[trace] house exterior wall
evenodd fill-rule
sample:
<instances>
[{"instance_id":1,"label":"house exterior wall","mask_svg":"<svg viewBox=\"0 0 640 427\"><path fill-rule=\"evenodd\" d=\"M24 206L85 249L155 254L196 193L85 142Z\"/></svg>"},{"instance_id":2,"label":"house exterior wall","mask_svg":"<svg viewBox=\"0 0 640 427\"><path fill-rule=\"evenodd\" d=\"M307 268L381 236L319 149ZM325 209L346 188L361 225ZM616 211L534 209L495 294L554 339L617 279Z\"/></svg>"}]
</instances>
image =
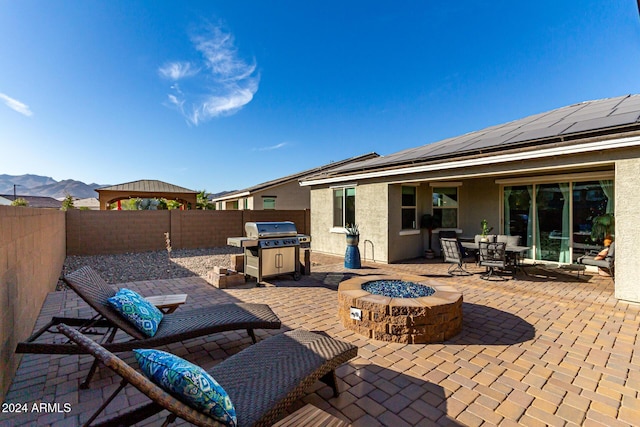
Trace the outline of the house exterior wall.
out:
<instances>
[{"instance_id":1,"label":"house exterior wall","mask_svg":"<svg viewBox=\"0 0 640 427\"><path fill-rule=\"evenodd\" d=\"M375 247L375 260L379 262L393 262L420 256L428 246L426 229L416 233L401 233L401 185L418 185L418 218L425 213L431 213L431 183L443 182L460 182L458 227L462 236L471 237L480 232L480 220L487 219L494 233L503 233L501 221L502 210L501 187L496 181L507 178L530 178L535 181L549 175L556 177L568 174L579 174L600 173L615 170L616 254L615 291L617 298L640 303L640 285L636 279L640 274L640 266L635 257L640 234L640 216L637 212L640 205L640 194L637 190L637 180L640 175L640 147L630 147L589 153L569 154L537 159L533 157L527 160L454 169L358 179L356 197L357 220L362 230L360 247L362 252L364 239L368 239L367 233L374 237ZM320 252L343 255L345 244L342 235L329 232L332 224L332 192L328 185L341 185L337 182L330 184L317 184L312 187L311 196L313 248ZM436 228L432 242L435 250L439 249ZM354 177L345 177L343 182L352 182ZM368 215L371 219L365 222Z\"/></svg>"},{"instance_id":2,"label":"house exterior wall","mask_svg":"<svg viewBox=\"0 0 640 427\"><path fill-rule=\"evenodd\" d=\"M386 183L370 183L356 186L356 221L359 226L361 234L359 247L363 260L366 252L366 259L378 262L389 262L389 234L386 227L380 225L385 224L389 215L388 205L389 193L389 185ZM345 237L341 234L343 248L345 248ZM346 249L343 249L343 254Z\"/></svg>"},{"instance_id":3,"label":"house exterior wall","mask_svg":"<svg viewBox=\"0 0 640 427\"><path fill-rule=\"evenodd\" d=\"M621 299L640 303L640 263L637 258L638 246L640 239L640 193L638 189L638 177L640 177L640 158L616 161L615 180L615 225L616 229L615 238L615 297Z\"/></svg>"},{"instance_id":4,"label":"house exterior wall","mask_svg":"<svg viewBox=\"0 0 640 427\"><path fill-rule=\"evenodd\" d=\"M217 207L221 204L221 210L235 210L235 202L238 210L264 210L263 201L263 197L275 197L276 201L276 210L300 210L309 209L310 205L310 191L309 187L301 187L297 180L285 184L269 188L264 190L252 192L251 195L245 197L225 200L217 203ZM246 209L244 208L244 199L248 200Z\"/></svg>"},{"instance_id":5,"label":"house exterior wall","mask_svg":"<svg viewBox=\"0 0 640 427\"><path fill-rule=\"evenodd\" d=\"M380 227L380 224L386 224L388 219L388 183L370 183L356 186L355 218L361 232L359 248L363 259L365 255L368 260L374 260L378 262L388 262L388 235L386 227ZM341 256L345 254L346 246L344 233L333 227L333 189L328 186L312 188L310 195L311 199L311 231L312 241L311 246L314 251Z\"/></svg>"},{"instance_id":6,"label":"house exterior wall","mask_svg":"<svg viewBox=\"0 0 640 427\"><path fill-rule=\"evenodd\" d=\"M39 209L23 207L0 206L0 398L5 395L19 362L20 357L14 353L17 343L26 339L30 334L47 293L54 291L65 259L65 213L59 210Z\"/></svg>"},{"instance_id":7,"label":"house exterior wall","mask_svg":"<svg viewBox=\"0 0 640 427\"><path fill-rule=\"evenodd\" d=\"M460 205L459 220L459 228L462 229L462 235L466 237L471 237L481 232L480 223L483 219L487 219L489 226L494 228L492 233L497 234L500 230L500 186L496 184L494 178L479 178L471 180L464 180L462 185L459 189L459 201Z\"/></svg>"},{"instance_id":8,"label":"house exterior wall","mask_svg":"<svg viewBox=\"0 0 640 427\"><path fill-rule=\"evenodd\" d=\"M480 232L480 221L486 218L496 233L499 228L500 216L500 200L499 187L493 178L479 178L475 179L459 181L462 185L456 186L458 190L458 226L456 230L462 236L471 237ZM388 205L389 215L389 251L388 262L394 262L423 256L425 251L429 248L427 229L407 230L401 230L401 198L402 184L390 184L389 189L389 201ZM433 187L428 183L421 183L417 188L417 227L420 227L420 221L423 214L433 213L432 202ZM440 253L439 234L440 228L433 229L431 248L439 255ZM438 181L434 181L434 185L438 186Z\"/></svg>"},{"instance_id":9,"label":"house exterior wall","mask_svg":"<svg viewBox=\"0 0 640 427\"><path fill-rule=\"evenodd\" d=\"M290 210L309 209L310 205L310 191L309 187L301 187L297 180L282 185L253 193L253 210L263 210L263 197L270 196L275 196L276 200L276 210Z\"/></svg>"},{"instance_id":10,"label":"house exterior wall","mask_svg":"<svg viewBox=\"0 0 640 427\"><path fill-rule=\"evenodd\" d=\"M402 230L402 185L398 184L388 185L388 203L387 208L389 215L388 223L389 243L389 253L386 261L391 262L418 257L424 254L423 234L420 228L420 219L421 213L417 205L417 222L415 230ZM416 189L416 203L419 203L421 192ZM428 233L424 230L425 235Z\"/></svg>"}]
</instances>

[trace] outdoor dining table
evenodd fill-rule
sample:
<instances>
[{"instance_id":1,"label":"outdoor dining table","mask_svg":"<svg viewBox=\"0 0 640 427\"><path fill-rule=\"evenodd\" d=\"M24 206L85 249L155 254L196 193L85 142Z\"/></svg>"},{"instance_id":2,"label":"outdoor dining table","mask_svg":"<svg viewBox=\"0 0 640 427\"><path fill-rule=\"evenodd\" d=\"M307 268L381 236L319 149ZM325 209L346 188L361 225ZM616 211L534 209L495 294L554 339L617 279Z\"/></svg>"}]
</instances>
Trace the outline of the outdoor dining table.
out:
<instances>
[{"instance_id":1,"label":"outdoor dining table","mask_svg":"<svg viewBox=\"0 0 640 427\"><path fill-rule=\"evenodd\" d=\"M505 245L505 253L512 255L512 259L514 259L514 269L522 271L526 275L528 275L523 267L522 258L522 254L532 248L527 246ZM461 241L460 244L463 248L477 252L479 251L479 244L475 242L467 242Z\"/></svg>"}]
</instances>

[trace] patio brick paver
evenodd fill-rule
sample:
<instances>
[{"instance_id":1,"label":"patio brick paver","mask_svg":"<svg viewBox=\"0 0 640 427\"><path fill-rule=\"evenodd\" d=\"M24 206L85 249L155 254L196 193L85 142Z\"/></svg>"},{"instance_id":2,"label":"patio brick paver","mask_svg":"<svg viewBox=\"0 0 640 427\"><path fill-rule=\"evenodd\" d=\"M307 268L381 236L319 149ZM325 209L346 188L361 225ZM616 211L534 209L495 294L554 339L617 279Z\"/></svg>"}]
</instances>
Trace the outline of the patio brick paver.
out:
<instances>
[{"instance_id":1,"label":"patio brick paver","mask_svg":"<svg viewBox=\"0 0 640 427\"><path fill-rule=\"evenodd\" d=\"M265 287L246 286L222 290L211 287L201 277L135 282L126 285L145 294L189 293L185 307L202 307L214 302L257 302L269 304L283 321L283 330L301 328L322 331L360 346L359 356L338 370L340 396L334 399L329 389L318 382L289 411L310 403L357 426L452 425L478 426L547 425L624 426L640 424L640 340L636 339L640 325L640 306L615 300L611 279L589 274L581 278L551 270L529 268L529 276L518 275L516 280L488 282L479 279L479 273L466 277L451 277L446 274L447 264L420 260L392 265L365 263L363 270L344 270L341 258L313 254L313 273L298 282L282 278ZM455 287L463 292L464 331L444 343L411 345L370 340L340 326L337 311L337 285L343 280L358 275L398 273L423 275ZM46 425L74 426L86 421L89 415L117 385L117 378L105 369L100 369L88 391L77 388L92 362L88 356L24 355L5 400L12 403L41 401L72 404L71 413L0 414L0 426ZM207 368L251 345L245 331L233 331L169 345L164 348ZM37 328L53 314L75 316L91 312L72 292L50 293L38 319ZM136 389L129 389L107 408L107 415L147 401ZM282 332L257 330L258 340ZM129 363L136 366L130 352L120 355ZM153 418L140 425L158 425L160 418ZM473 273L481 270L471 266Z\"/></svg>"}]
</instances>

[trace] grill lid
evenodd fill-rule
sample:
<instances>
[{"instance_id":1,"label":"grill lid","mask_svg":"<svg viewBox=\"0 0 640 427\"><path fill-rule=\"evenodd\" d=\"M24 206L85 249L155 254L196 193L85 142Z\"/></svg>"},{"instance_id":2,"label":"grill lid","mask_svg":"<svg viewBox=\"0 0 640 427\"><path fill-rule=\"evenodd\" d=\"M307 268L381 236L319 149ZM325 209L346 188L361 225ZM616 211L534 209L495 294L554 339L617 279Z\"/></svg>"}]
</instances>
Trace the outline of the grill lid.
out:
<instances>
[{"instance_id":1,"label":"grill lid","mask_svg":"<svg viewBox=\"0 0 640 427\"><path fill-rule=\"evenodd\" d=\"M245 228L246 236L250 238L258 238L260 239L265 238L288 237L293 237L297 235L297 231L294 223L290 221L284 221L282 222L249 222L245 223Z\"/></svg>"}]
</instances>

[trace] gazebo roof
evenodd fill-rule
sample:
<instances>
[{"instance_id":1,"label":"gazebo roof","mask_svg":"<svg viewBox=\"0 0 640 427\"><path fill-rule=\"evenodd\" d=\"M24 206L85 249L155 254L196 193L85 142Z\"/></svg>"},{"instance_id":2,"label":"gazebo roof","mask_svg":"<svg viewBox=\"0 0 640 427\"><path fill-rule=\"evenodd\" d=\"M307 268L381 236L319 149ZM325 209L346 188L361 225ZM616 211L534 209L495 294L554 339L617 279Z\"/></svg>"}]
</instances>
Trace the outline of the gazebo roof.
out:
<instances>
[{"instance_id":1,"label":"gazebo roof","mask_svg":"<svg viewBox=\"0 0 640 427\"><path fill-rule=\"evenodd\" d=\"M196 194L199 192L157 180L138 180L136 181L98 188L96 191L119 191L141 193L147 192L152 193L191 193Z\"/></svg>"},{"instance_id":2,"label":"gazebo roof","mask_svg":"<svg viewBox=\"0 0 640 427\"><path fill-rule=\"evenodd\" d=\"M106 210L109 204L119 200L131 198L165 198L178 200L195 208L197 200L196 196L199 192L157 180L139 180L131 182L104 187L96 189L99 195L100 205L100 210Z\"/></svg>"}]
</instances>

